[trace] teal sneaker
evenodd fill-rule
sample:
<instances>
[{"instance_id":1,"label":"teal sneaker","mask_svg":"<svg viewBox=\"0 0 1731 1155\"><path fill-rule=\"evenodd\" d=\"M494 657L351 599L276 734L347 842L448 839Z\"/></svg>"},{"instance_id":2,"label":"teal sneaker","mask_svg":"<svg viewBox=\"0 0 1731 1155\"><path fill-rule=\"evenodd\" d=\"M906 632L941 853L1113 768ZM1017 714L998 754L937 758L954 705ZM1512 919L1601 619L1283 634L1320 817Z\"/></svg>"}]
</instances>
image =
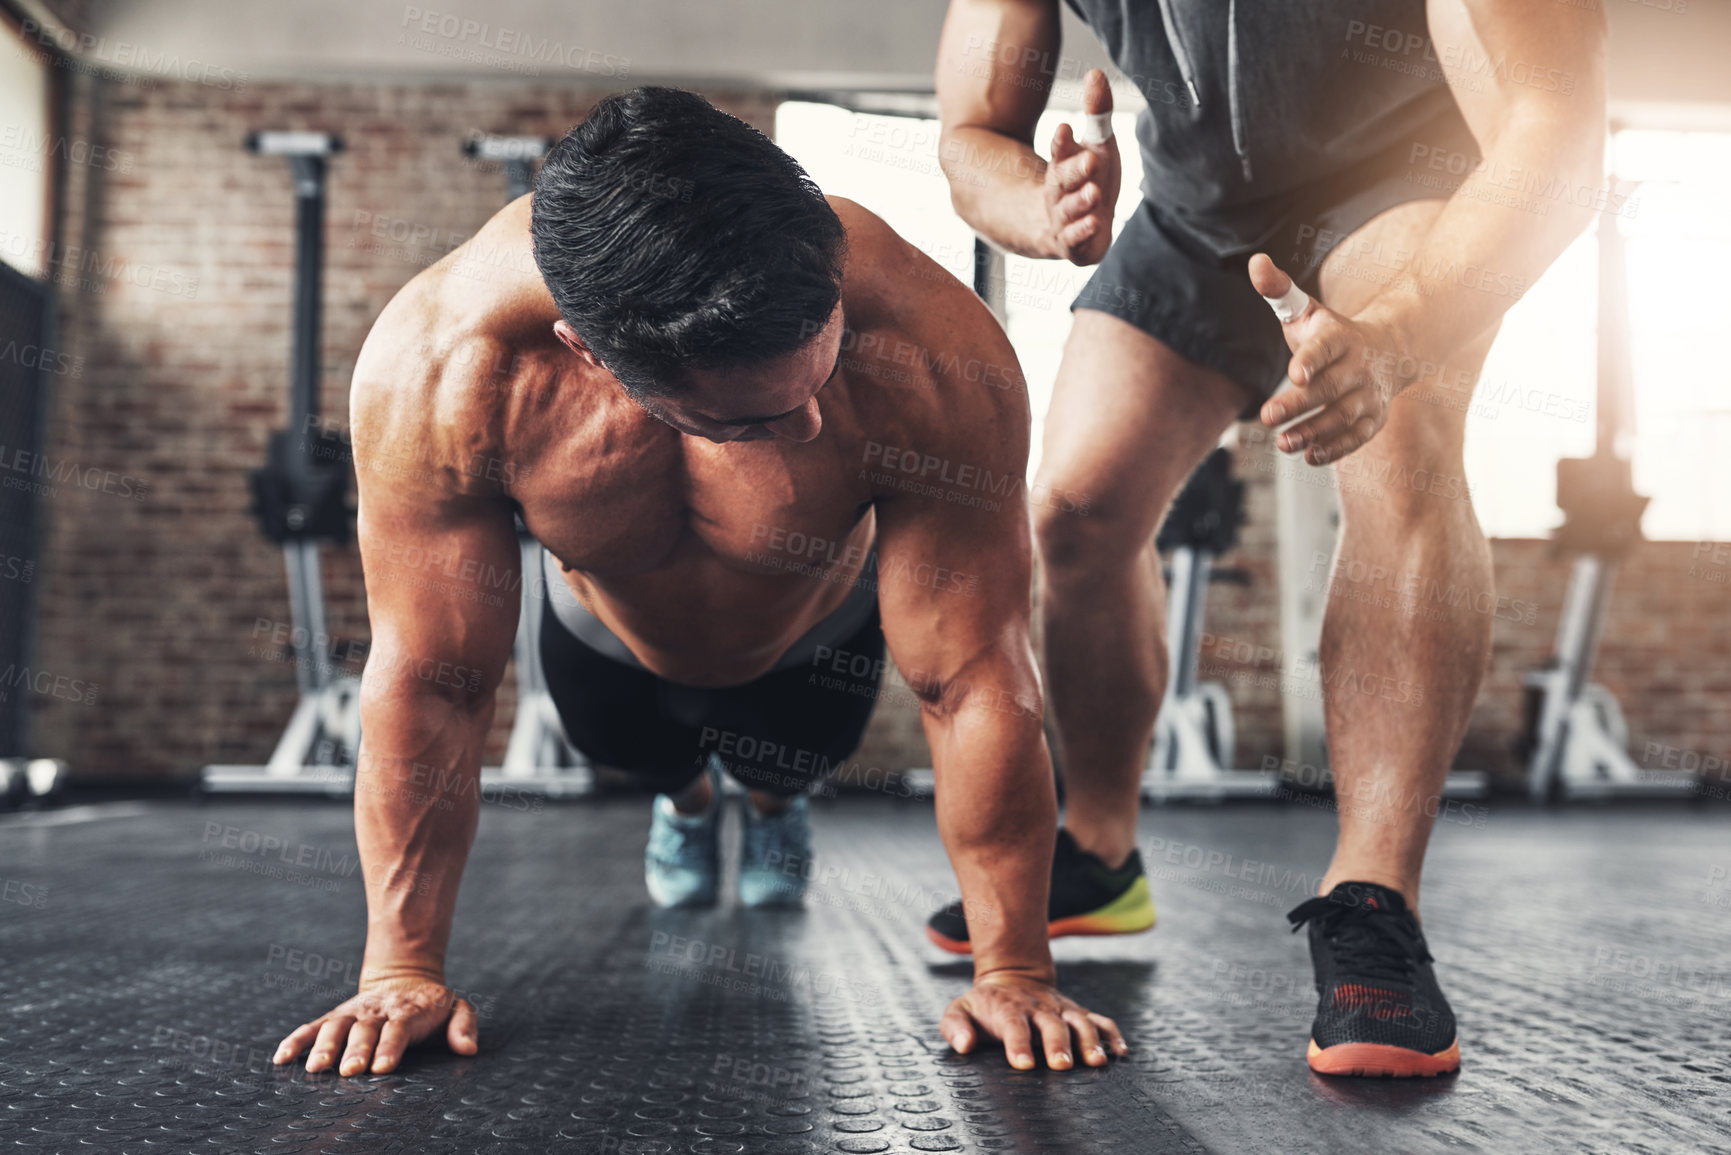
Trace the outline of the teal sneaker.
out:
<instances>
[{"instance_id":1,"label":"teal sneaker","mask_svg":"<svg viewBox=\"0 0 1731 1155\"><path fill-rule=\"evenodd\" d=\"M707 770L714 795L706 814L685 817L677 812L670 797L659 793L654 800L652 823L645 853L645 881L652 899L663 908L702 907L716 904L720 871L719 833L723 793L719 774L712 763Z\"/></svg>"},{"instance_id":2,"label":"teal sneaker","mask_svg":"<svg viewBox=\"0 0 1731 1155\"><path fill-rule=\"evenodd\" d=\"M801 794L780 815L768 816L758 815L748 796L742 800L743 830L739 883L740 900L746 907L773 907L798 905L804 893L811 865L811 843L808 796Z\"/></svg>"}]
</instances>

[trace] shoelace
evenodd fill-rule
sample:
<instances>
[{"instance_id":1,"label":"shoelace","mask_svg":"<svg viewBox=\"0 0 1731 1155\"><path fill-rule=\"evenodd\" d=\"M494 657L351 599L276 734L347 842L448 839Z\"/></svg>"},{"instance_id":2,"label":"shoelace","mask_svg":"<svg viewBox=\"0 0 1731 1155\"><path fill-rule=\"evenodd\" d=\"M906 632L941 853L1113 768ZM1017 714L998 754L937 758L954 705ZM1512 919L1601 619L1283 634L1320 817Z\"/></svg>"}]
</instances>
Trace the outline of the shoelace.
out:
<instances>
[{"instance_id":1,"label":"shoelace","mask_svg":"<svg viewBox=\"0 0 1731 1155\"><path fill-rule=\"evenodd\" d=\"M1326 897L1314 897L1302 903L1288 914L1294 933L1311 921L1317 921L1328 941L1339 948L1349 961L1352 976L1403 982L1410 980L1413 966L1433 961L1409 913L1347 907Z\"/></svg>"}]
</instances>

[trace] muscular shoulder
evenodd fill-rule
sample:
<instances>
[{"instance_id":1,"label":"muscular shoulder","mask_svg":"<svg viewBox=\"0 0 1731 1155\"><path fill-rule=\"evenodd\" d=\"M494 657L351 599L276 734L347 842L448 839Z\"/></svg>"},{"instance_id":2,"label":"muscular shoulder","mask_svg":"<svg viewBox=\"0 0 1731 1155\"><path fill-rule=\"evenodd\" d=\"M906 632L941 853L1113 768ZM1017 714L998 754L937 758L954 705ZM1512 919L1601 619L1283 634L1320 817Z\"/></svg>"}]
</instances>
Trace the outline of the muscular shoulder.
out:
<instances>
[{"instance_id":1,"label":"muscular shoulder","mask_svg":"<svg viewBox=\"0 0 1731 1155\"><path fill-rule=\"evenodd\" d=\"M974 292L865 208L840 198L830 199L848 231L849 251L843 298L848 328L842 358L854 404L868 433L897 438L919 452L974 454L1001 464L1013 458L1026 461L1030 422L1027 388L1015 353L998 321Z\"/></svg>"},{"instance_id":2,"label":"muscular shoulder","mask_svg":"<svg viewBox=\"0 0 1731 1155\"><path fill-rule=\"evenodd\" d=\"M351 427L357 470L363 485L395 477L460 493L498 492L497 472L473 467L476 461L502 459L511 383L518 360L520 317L537 308L538 277L530 284L509 259L478 262L475 253L499 253L499 217L474 238L406 284L380 313L358 356L350 397Z\"/></svg>"},{"instance_id":3,"label":"muscular shoulder","mask_svg":"<svg viewBox=\"0 0 1731 1155\"><path fill-rule=\"evenodd\" d=\"M497 397L489 367L510 355L497 340L469 325L445 326L446 315L428 286L411 283L388 305L369 334L358 359L350 394L351 432L358 479L362 487L397 481L467 493L470 488L463 464L498 441Z\"/></svg>"}]
</instances>

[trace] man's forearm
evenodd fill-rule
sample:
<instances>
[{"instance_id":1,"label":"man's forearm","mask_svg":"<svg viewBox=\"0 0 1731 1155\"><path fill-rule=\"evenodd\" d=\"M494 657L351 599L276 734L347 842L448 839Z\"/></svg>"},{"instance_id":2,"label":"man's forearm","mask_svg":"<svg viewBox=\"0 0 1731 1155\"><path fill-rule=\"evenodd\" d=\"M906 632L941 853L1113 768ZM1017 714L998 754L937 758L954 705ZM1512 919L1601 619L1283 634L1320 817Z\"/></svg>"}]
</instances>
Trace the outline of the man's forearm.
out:
<instances>
[{"instance_id":1,"label":"man's forearm","mask_svg":"<svg viewBox=\"0 0 1731 1155\"><path fill-rule=\"evenodd\" d=\"M1013 969L1051 979L1054 975L1046 929L1051 866L1057 819L1054 783L1037 707L994 692L978 691L952 714L927 714L926 732L932 748L937 784L937 815L940 831L959 882L977 975Z\"/></svg>"},{"instance_id":2,"label":"man's forearm","mask_svg":"<svg viewBox=\"0 0 1731 1155\"><path fill-rule=\"evenodd\" d=\"M1047 258L1060 255L1051 251L1049 218L1043 198L1047 162L1027 144L986 128L967 126L945 130L940 147L941 165L949 181L954 209L975 231L1008 252L1035 258Z\"/></svg>"},{"instance_id":3,"label":"man's forearm","mask_svg":"<svg viewBox=\"0 0 1731 1155\"><path fill-rule=\"evenodd\" d=\"M1603 182L1602 126L1589 123L1566 128L1538 121L1509 126L1485 155L1482 165L1456 190L1415 251L1405 259L1403 271L1357 317L1389 326L1401 336L1401 348L1386 351L1408 360L1408 367L1394 372L1408 379L1428 365L1445 365L1452 354L1489 330L1571 243L1592 216L1593 193ZM1549 197L1544 190L1564 189L1562 196Z\"/></svg>"},{"instance_id":4,"label":"man's forearm","mask_svg":"<svg viewBox=\"0 0 1731 1155\"><path fill-rule=\"evenodd\" d=\"M364 736L356 780L356 829L368 903L368 932L362 982L409 973L441 978L459 884L478 821L480 755L493 711L490 694L485 702L461 703L414 686L367 686L363 693Z\"/></svg>"}]
</instances>

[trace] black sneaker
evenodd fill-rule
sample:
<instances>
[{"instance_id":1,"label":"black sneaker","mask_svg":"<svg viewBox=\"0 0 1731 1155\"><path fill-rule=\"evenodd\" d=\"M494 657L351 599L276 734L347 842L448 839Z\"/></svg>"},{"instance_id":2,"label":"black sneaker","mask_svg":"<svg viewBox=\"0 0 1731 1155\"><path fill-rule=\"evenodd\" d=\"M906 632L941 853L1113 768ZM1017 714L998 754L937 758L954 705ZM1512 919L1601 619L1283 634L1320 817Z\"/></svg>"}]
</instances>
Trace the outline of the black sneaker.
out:
<instances>
[{"instance_id":1,"label":"black sneaker","mask_svg":"<svg viewBox=\"0 0 1731 1155\"><path fill-rule=\"evenodd\" d=\"M1455 1018L1436 980L1423 933L1401 894L1383 886L1362 882L1343 882L1324 897L1311 898L1287 914L1294 931L1307 923L1319 1002L1308 1050L1308 1066L1322 1074L1393 1077L1434 1076L1457 1071L1460 1065Z\"/></svg>"},{"instance_id":2,"label":"black sneaker","mask_svg":"<svg viewBox=\"0 0 1731 1155\"><path fill-rule=\"evenodd\" d=\"M1059 828L1055 847L1048 912L1048 936L1129 934L1148 930L1155 925L1156 915L1138 850L1133 850L1119 869L1108 869L1100 858L1079 848L1068 831ZM929 918L927 935L938 947L956 954L971 954L969 934L961 902L954 902Z\"/></svg>"}]
</instances>

